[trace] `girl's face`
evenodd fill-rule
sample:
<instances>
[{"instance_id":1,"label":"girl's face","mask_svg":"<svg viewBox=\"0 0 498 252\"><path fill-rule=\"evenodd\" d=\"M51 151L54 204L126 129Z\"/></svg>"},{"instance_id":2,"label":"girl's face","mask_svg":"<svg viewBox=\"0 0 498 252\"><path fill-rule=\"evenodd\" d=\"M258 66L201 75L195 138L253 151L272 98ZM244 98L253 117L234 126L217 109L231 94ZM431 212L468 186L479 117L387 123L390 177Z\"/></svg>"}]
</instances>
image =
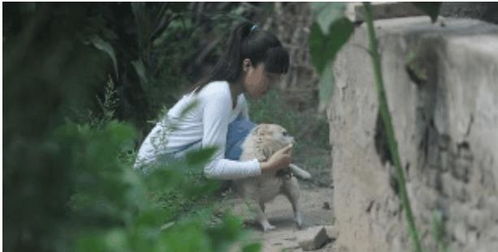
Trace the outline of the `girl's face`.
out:
<instances>
[{"instance_id":1,"label":"girl's face","mask_svg":"<svg viewBox=\"0 0 498 252\"><path fill-rule=\"evenodd\" d=\"M268 92L270 87L276 84L280 81L281 74L273 73L266 72L264 63L260 63L255 66L251 64L249 60L249 65L245 65L243 66L245 74L243 77L243 83L245 92L253 98L258 98L262 96Z\"/></svg>"}]
</instances>

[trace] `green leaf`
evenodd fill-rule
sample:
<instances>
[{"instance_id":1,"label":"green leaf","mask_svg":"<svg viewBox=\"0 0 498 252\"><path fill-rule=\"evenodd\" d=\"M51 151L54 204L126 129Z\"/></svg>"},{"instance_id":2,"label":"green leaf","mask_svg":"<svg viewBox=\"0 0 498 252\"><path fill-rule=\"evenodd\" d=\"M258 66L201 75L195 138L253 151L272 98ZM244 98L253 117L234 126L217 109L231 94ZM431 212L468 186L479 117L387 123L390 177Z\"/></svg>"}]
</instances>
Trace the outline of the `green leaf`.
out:
<instances>
[{"instance_id":1,"label":"green leaf","mask_svg":"<svg viewBox=\"0 0 498 252\"><path fill-rule=\"evenodd\" d=\"M194 221L190 221L190 223L180 223L167 230L162 236L159 245L158 249L156 251L199 251L212 251L210 241L207 236L208 234L203 229L199 227L201 224Z\"/></svg>"},{"instance_id":2,"label":"green leaf","mask_svg":"<svg viewBox=\"0 0 498 252\"><path fill-rule=\"evenodd\" d=\"M318 73L322 73L325 66L332 56L327 49L328 44L326 39L328 39L320 29L318 24L314 23L311 28L311 30L309 38L309 42L311 58L312 62L316 69Z\"/></svg>"},{"instance_id":3,"label":"green leaf","mask_svg":"<svg viewBox=\"0 0 498 252\"><path fill-rule=\"evenodd\" d=\"M136 131L129 125L113 120L106 124L105 134L117 143L122 144L129 141L130 139L134 139Z\"/></svg>"},{"instance_id":4,"label":"green leaf","mask_svg":"<svg viewBox=\"0 0 498 252\"><path fill-rule=\"evenodd\" d=\"M242 228L243 224L241 219L235 216L230 214L223 215L222 223L216 226L209 228L206 232L209 236L214 246L213 247L215 251L229 251L226 249L226 245L238 240L242 238L243 234Z\"/></svg>"},{"instance_id":5,"label":"green leaf","mask_svg":"<svg viewBox=\"0 0 498 252\"><path fill-rule=\"evenodd\" d=\"M431 19L432 23L436 22L438 16L440 11L441 3L435 2L419 2L417 3L413 3L414 6L427 14Z\"/></svg>"},{"instance_id":6,"label":"green leaf","mask_svg":"<svg viewBox=\"0 0 498 252\"><path fill-rule=\"evenodd\" d=\"M316 22L318 23L321 29L324 34L329 34L329 26L337 20L345 17L344 15L346 7L346 3L333 2L335 3L318 2L320 3L312 3L311 7L314 14Z\"/></svg>"},{"instance_id":7,"label":"green leaf","mask_svg":"<svg viewBox=\"0 0 498 252\"><path fill-rule=\"evenodd\" d=\"M257 252L261 251L261 247L262 247L260 243L251 243L253 244L249 244L245 246L244 246L242 251L245 252Z\"/></svg>"},{"instance_id":8,"label":"green leaf","mask_svg":"<svg viewBox=\"0 0 498 252\"><path fill-rule=\"evenodd\" d=\"M195 199L203 196L204 195L208 195L213 193L220 188L220 182L216 180L208 180L204 178L206 177L199 177L189 176L189 177L191 181L186 183L190 186L186 187L185 186L184 192L186 196L190 198L195 200ZM196 183L192 184L192 181ZM199 176L203 176L202 174Z\"/></svg>"},{"instance_id":9,"label":"green leaf","mask_svg":"<svg viewBox=\"0 0 498 252\"><path fill-rule=\"evenodd\" d=\"M151 164L147 165L142 168L146 170L147 176L145 176L145 180L146 186L150 189L166 189L177 186L182 180L182 174L178 171L183 166L181 161L175 161L177 162L168 163L167 165L161 164Z\"/></svg>"},{"instance_id":10,"label":"green leaf","mask_svg":"<svg viewBox=\"0 0 498 252\"><path fill-rule=\"evenodd\" d=\"M134 67L135 70L140 79L140 84L141 82L142 86L146 84L148 79L147 80L146 70L144 65L142 61L141 60L137 60L131 62Z\"/></svg>"},{"instance_id":11,"label":"green leaf","mask_svg":"<svg viewBox=\"0 0 498 252\"><path fill-rule=\"evenodd\" d=\"M120 229L115 229L110 231L104 236L104 240L106 244L108 251L128 251L127 246L127 236L124 230Z\"/></svg>"},{"instance_id":12,"label":"green leaf","mask_svg":"<svg viewBox=\"0 0 498 252\"><path fill-rule=\"evenodd\" d=\"M80 235L79 236L76 240L75 251L82 251L80 252L87 251L106 251L106 246L105 242L103 238L103 232L99 231L100 232L87 232Z\"/></svg>"},{"instance_id":13,"label":"green leaf","mask_svg":"<svg viewBox=\"0 0 498 252\"><path fill-rule=\"evenodd\" d=\"M322 112L326 109L331 97L333 92L334 82L334 78L332 66L332 61L329 61L321 75L319 83L319 111Z\"/></svg>"},{"instance_id":14,"label":"green leaf","mask_svg":"<svg viewBox=\"0 0 498 252\"><path fill-rule=\"evenodd\" d=\"M346 18L342 18L335 21L329 28L329 33L325 34L321 31L315 22L312 27L310 35L310 42L309 40L311 54L313 63L317 70L321 74L329 60L333 61L336 55L345 43L348 41L354 30L354 26L350 20Z\"/></svg>"},{"instance_id":15,"label":"green leaf","mask_svg":"<svg viewBox=\"0 0 498 252\"><path fill-rule=\"evenodd\" d=\"M119 77L117 61L114 50L111 44L103 40L98 36L94 35L90 40L91 43L98 49L106 53L111 59L112 60L116 76Z\"/></svg>"}]
</instances>

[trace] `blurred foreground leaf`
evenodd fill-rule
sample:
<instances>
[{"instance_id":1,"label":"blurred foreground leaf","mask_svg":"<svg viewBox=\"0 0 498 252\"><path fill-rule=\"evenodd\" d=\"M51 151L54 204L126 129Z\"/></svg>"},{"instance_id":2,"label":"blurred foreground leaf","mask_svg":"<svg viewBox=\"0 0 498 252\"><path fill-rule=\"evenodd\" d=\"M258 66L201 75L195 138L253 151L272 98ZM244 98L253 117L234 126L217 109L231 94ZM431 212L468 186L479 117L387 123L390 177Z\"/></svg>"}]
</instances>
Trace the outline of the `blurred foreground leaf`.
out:
<instances>
[{"instance_id":1,"label":"blurred foreground leaf","mask_svg":"<svg viewBox=\"0 0 498 252\"><path fill-rule=\"evenodd\" d=\"M312 61L320 76L319 87L319 111L323 112L328 104L332 95L334 84L334 79L332 67L337 54L344 45L348 41L354 30L352 22L344 16L344 9L339 5L332 3L320 3L314 5L317 13L317 23L312 25L309 41ZM331 17L326 17L327 13Z\"/></svg>"},{"instance_id":2,"label":"blurred foreground leaf","mask_svg":"<svg viewBox=\"0 0 498 252\"><path fill-rule=\"evenodd\" d=\"M416 3L412 3L415 7L421 10L427 14L431 19L432 23L436 22L438 16L440 12L441 2L418 2Z\"/></svg>"},{"instance_id":3,"label":"blurred foreground leaf","mask_svg":"<svg viewBox=\"0 0 498 252\"><path fill-rule=\"evenodd\" d=\"M317 3L311 3L311 7L313 12L315 16L315 20L319 25L323 33L327 35L329 32L329 26L341 18L344 17L344 13L346 9L346 4L338 2L329 3L323 2L319 2Z\"/></svg>"},{"instance_id":4,"label":"blurred foreground leaf","mask_svg":"<svg viewBox=\"0 0 498 252\"><path fill-rule=\"evenodd\" d=\"M115 73L118 78L119 78L118 65L114 49L111 45L111 44L105 41L101 38L100 37L95 35L90 40L90 41L97 49L101 50L107 54L111 59L113 63Z\"/></svg>"},{"instance_id":5,"label":"blurred foreground leaf","mask_svg":"<svg viewBox=\"0 0 498 252\"><path fill-rule=\"evenodd\" d=\"M311 30L310 37L310 52L312 57L312 61L319 73L323 73L325 67L328 63L328 61L334 61L336 55L342 47L349 39L352 34L354 29L353 25L349 19L345 17L338 19L328 27L329 34L326 34L321 31L316 24L313 25Z\"/></svg>"}]
</instances>

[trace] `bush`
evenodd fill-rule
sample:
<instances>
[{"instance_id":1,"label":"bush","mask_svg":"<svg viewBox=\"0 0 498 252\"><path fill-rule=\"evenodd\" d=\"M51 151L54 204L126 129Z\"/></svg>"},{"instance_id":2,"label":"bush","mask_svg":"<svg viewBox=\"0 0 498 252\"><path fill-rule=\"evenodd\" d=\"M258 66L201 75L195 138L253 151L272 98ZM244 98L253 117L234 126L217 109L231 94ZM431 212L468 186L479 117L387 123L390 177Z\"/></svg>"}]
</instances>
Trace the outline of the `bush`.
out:
<instances>
[{"instance_id":1,"label":"bush","mask_svg":"<svg viewBox=\"0 0 498 252\"><path fill-rule=\"evenodd\" d=\"M179 251L217 251L225 249L242 235L240 221L226 213L220 221L210 222L213 216L208 199L217 186L211 182L199 179L194 185L188 174L198 172L213 150L204 150L191 154L187 159L156 170L148 176L131 169L138 130L130 124L115 120L117 104L123 101L116 98L122 86L114 87L115 61L107 44L91 42L92 33L103 34L110 30L95 30L99 15L109 13L110 5L70 4L29 4L9 3L4 6L4 103L4 232L4 249L8 251ZM177 206L182 201L189 214ZM95 98L99 92L102 101L100 105ZM203 211L195 211L196 204L203 207ZM81 115L92 110L90 118ZM168 198L174 188L176 193L173 198ZM107 93L100 90L107 84ZM117 10L124 5L116 5Z\"/></svg>"}]
</instances>

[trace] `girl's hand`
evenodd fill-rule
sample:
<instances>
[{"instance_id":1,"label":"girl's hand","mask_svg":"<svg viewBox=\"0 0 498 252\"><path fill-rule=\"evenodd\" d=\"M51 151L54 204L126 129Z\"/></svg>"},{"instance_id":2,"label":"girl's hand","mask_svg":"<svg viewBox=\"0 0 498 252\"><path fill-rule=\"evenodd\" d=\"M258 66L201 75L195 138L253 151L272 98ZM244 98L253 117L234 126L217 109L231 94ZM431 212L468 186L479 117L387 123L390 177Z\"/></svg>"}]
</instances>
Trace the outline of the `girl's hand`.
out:
<instances>
[{"instance_id":1,"label":"girl's hand","mask_svg":"<svg viewBox=\"0 0 498 252\"><path fill-rule=\"evenodd\" d=\"M291 144L274 153L267 161L261 163L261 168L262 172L275 171L285 168L287 168L292 161L292 156L291 158L293 144Z\"/></svg>"}]
</instances>

